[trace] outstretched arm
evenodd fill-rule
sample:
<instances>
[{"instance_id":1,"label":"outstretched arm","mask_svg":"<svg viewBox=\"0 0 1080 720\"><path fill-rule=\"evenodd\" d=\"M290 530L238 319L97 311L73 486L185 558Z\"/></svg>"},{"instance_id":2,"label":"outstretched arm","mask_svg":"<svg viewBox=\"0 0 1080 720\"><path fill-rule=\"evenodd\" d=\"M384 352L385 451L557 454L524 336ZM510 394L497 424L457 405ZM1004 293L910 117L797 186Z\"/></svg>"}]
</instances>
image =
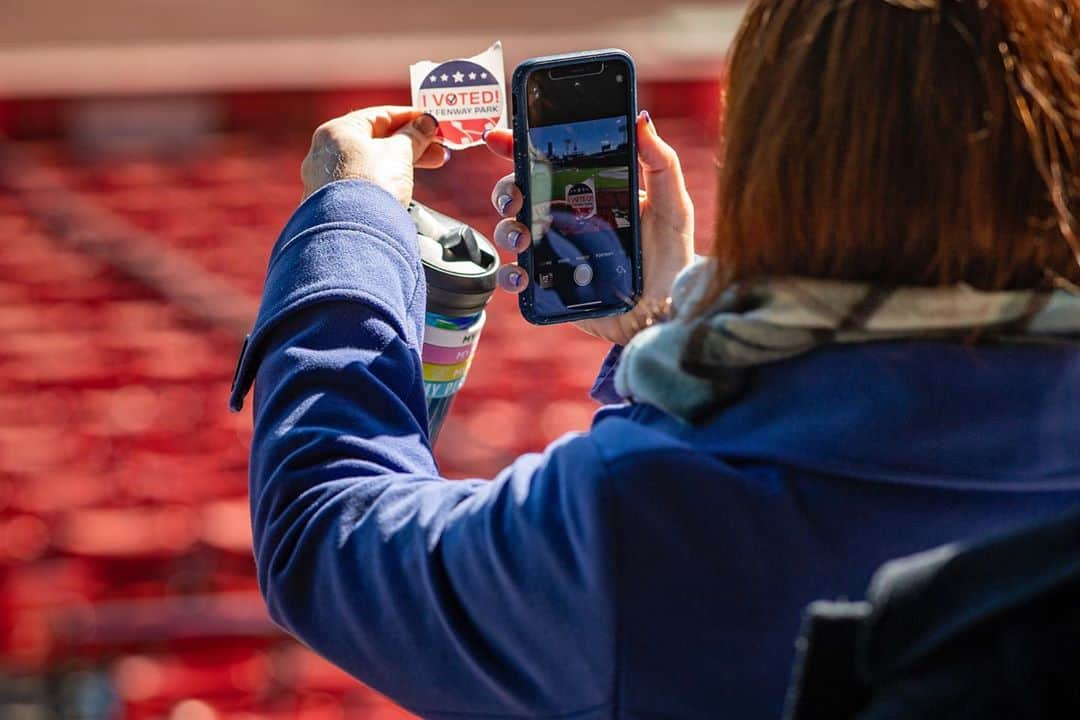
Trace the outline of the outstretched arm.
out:
<instances>
[{"instance_id":1,"label":"outstretched arm","mask_svg":"<svg viewBox=\"0 0 1080 720\"><path fill-rule=\"evenodd\" d=\"M588 436L570 437L541 455L525 456L492 481L449 481L439 478L428 442L419 353L424 305L423 278L410 220L396 199L371 183L347 179L316 190L291 220L272 256L260 317L240 367L234 405L256 374L251 475L252 520L260 585L274 619L325 657L424 717L478 716L535 717L578 713L609 704L613 691L614 625L610 503L605 503L606 471Z\"/></svg>"}]
</instances>

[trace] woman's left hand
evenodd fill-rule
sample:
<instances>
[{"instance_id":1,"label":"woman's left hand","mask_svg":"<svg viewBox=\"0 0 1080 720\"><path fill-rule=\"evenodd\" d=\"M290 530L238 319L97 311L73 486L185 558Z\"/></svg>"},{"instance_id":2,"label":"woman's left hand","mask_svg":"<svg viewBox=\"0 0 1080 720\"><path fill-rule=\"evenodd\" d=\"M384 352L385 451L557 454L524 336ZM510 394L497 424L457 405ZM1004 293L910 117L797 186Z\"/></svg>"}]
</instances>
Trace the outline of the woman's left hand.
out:
<instances>
[{"instance_id":1,"label":"woman's left hand","mask_svg":"<svg viewBox=\"0 0 1080 720\"><path fill-rule=\"evenodd\" d=\"M640 199L640 229L644 278L643 294L633 309L620 315L576 322L576 326L587 333L616 344L625 345L641 330L667 313L673 283L677 275L693 261L694 239L694 209L676 151L660 137L647 113L642 112L637 120L639 166L642 188ZM492 201L503 220L496 225L493 235L494 242L504 249L519 253L526 249L532 241L530 229L515 219L523 204L523 197L511 173L498 181L492 193ZM513 160L513 138L510 130L500 129L488 132L485 137L488 148L507 160ZM521 268L511 265L500 276L500 287L511 293L519 293L527 287L530 278Z\"/></svg>"},{"instance_id":2,"label":"woman's left hand","mask_svg":"<svg viewBox=\"0 0 1080 720\"><path fill-rule=\"evenodd\" d=\"M311 147L301 166L305 199L324 185L343 179L360 179L369 181L388 191L406 207L411 200L413 189L413 168L440 168L450 157L450 151L437 142L437 119L417 108L398 106L378 106L355 111L322 124L314 131Z\"/></svg>"}]
</instances>

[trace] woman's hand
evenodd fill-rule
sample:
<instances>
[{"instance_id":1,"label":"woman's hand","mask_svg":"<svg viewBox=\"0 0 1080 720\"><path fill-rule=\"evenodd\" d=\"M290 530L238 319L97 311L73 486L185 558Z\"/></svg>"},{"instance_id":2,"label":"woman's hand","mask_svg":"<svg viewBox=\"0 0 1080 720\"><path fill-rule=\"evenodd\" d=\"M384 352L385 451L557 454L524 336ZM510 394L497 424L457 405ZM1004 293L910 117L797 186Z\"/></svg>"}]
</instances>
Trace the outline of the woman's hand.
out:
<instances>
[{"instance_id":1,"label":"woman's hand","mask_svg":"<svg viewBox=\"0 0 1080 720\"><path fill-rule=\"evenodd\" d=\"M637 118L639 161L642 185L640 200L644 285L642 296L633 310L618 316L575 322L585 332L623 346L640 330L666 312L673 280L693 260L694 207L688 193L678 157L673 148L661 139L647 113L643 111ZM492 193L492 202L503 219L496 225L493 237L496 244L510 251L520 253L532 243L530 230L514 218L522 207L522 195L511 173L497 182ZM485 140L492 151L507 159L513 159L513 140L511 131L500 129L487 133ZM519 293L527 287L529 280L527 273L515 265L500 273L500 286L512 293Z\"/></svg>"},{"instance_id":2,"label":"woman's hand","mask_svg":"<svg viewBox=\"0 0 1080 720\"><path fill-rule=\"evenodd\" d=\"M381 106L358 110L324 123L314 131L310 151L300 167L305 199L326 184L343 179L361 179L370 181L388 191L406 207L413 196L413 168L440 168L450 157L450 151L436 141L438 124L434 117L415 108L398 106Z\"/></svg>"}]
</instances>

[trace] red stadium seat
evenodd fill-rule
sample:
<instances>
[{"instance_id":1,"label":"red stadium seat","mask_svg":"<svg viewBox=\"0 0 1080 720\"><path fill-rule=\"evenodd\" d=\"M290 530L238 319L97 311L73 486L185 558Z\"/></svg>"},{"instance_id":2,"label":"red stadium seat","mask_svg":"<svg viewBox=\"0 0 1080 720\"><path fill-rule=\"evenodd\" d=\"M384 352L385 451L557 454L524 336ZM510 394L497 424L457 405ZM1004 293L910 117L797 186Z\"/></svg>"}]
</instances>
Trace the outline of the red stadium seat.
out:
<instances>
[{"instance_id":1,"label":"red stadium seat","mask_svg":"<svg viewBox=\"0 0 1080 720\"><path fill-rule=\"evenodd\" d=\"M20 170L20 194L0 195L0 419L0 664L10 672L66 673L75 662L100 674L116 694L125 720L188 720L394 720L411 716L281 634L268 619L255 582L246 491L250 415L229 415L224 407L238 344L235 328L218 327L150 282L125 275L124 266L78 239L126 227L184 261L153 270L182 284L191 266L213 274L250 304L258 297L271 244L300 199L299 163L308 143L308 132L287 132L273 136L246 132L206 137L201 150L182 156L113 159L74 155L64 142L38 141L18 146L33 162ZM538 450L566 431L586 429L595 406L585 394L608 347L571 327L530 328L520 317L514 298L499 294L491 304L479 354L437 446L441 468L451 477L490 476L523 452ZM418 174L417 197L490 233L497 219L488 199L490 186L511 167L483 149L457 153L445 171ZM713 142L699 124L660 118L658 126L680 151L698 206L698 227L705 238L712 221ZM95 212L73 235L55 219L69 208L41 205L33 190L59 183Z\"/></svg>"}]
</instances>

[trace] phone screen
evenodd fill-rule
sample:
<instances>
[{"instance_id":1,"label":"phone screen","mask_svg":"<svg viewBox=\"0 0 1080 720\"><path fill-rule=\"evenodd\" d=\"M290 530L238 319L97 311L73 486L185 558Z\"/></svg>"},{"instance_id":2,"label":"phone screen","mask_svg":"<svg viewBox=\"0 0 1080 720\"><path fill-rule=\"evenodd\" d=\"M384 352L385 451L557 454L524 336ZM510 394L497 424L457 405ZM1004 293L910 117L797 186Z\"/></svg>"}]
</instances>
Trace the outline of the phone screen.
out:
<instances>
[{"instance_id":1,"label":"phone screen","mask_svg":"<svg viewBox=\"0 0 1080 720\"><path fill-rule=\"evenodd\" d=\"M535 69L524 83L527 112L528 165L532 239L530 288L533 314L544 321L584 313L607 314L630 309L636 301L637 215L633 73L624 60L607 60Z\"/></svg>"}]
</instances>

